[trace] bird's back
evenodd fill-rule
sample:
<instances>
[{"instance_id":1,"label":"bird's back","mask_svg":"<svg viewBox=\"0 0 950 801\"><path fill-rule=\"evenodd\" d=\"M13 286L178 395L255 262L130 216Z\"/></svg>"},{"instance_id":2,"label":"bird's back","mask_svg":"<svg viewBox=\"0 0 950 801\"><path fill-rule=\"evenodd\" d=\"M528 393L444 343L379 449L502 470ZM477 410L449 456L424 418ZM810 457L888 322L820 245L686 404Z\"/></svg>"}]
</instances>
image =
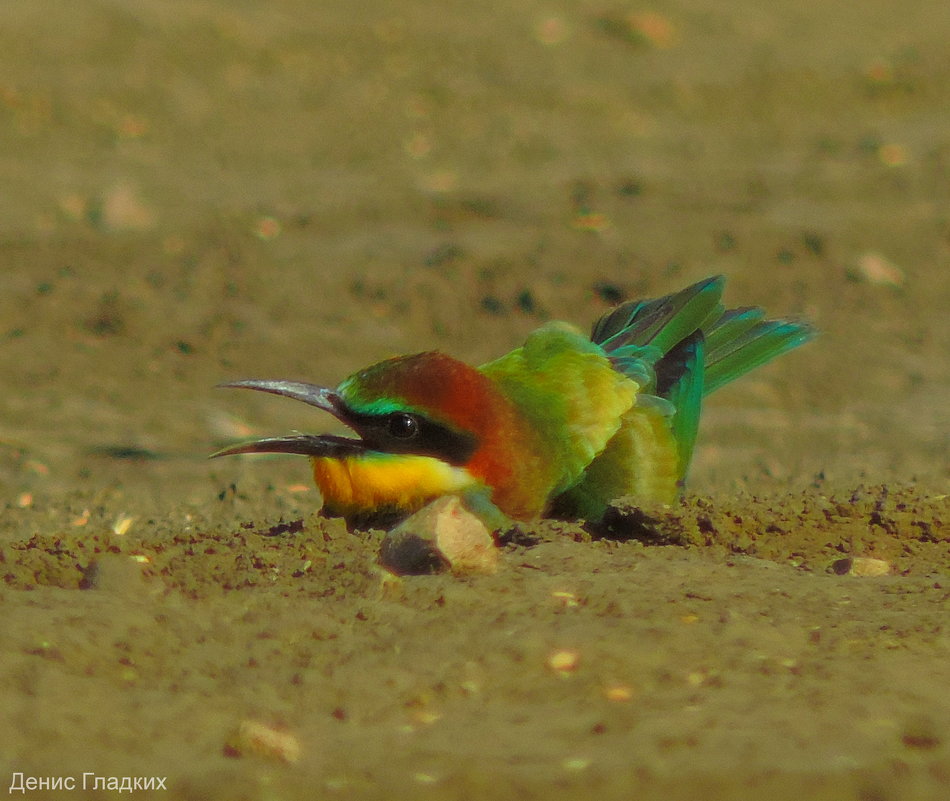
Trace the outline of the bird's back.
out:
<instances>
[{"instance_id":1,"label":"bird's back","mask_svg":"<svg viewBox=\"0 0 950 801\"><path fill-rule=\"evenodd\" d=\"M598 519L612 499L627 495L642 503L671 503L680 494L695 444L703 397L731 380L810 339L815 333L806 323L764 319L763 311L755 307L726 310L720 301L725 279L718 275L661 298L623 304L597 321L589 338L564 323L547 324L530 336L523 347L479 369L498 385L536 435L535 453L544 454L530 467L547 494L540 507L565 516Z\"/></svg>"},{"instance_id":2,"label":"bird's back","mask_svg":"<svg viewBox=\"0 0 950 801\"><path fill-rule=\"evenodd\" d=\"M507 399L519 419L518 427L524 438L511 452L514 473L511 484L527 489L534 515L546 511L550 500L578 482L587 468L619 430L623 415L633 407L640 385L616 369L602 348L575 328L563 323L548 323L532 333L523 346L478 369L491 379ZM495 489L498 506L505 510L505 487Z\"/></svg>"}]
</instances>

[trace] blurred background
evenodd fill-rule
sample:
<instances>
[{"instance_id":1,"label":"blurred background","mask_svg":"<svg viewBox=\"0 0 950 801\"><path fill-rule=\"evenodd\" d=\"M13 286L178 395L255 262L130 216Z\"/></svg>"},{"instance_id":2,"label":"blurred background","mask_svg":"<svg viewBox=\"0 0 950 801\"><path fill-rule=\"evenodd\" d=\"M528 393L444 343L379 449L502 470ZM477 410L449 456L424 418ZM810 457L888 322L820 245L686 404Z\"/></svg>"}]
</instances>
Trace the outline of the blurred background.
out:
<instances>
[{"instance_id":1,"label":"blurred background","mask_svg":"<svg viewBox=\"0 0 950 801\"><path fill-rule=\"evenodd\" d=\"M332 384L363 365L399 353L437 347L476 364L506 352L544 320L560 317L585 327L620 299L666 293L714 272L729 275L728 301L815 321L822 338L710 398L691 484L696 492L769 491L900 481L942 488L950 475L950 325L950 6L939 0L920 0L912 12L887 0L849 4L686 1L636 4L605 2L355 3L110 0L69 5L34 0L0 9L0 476L6 504L60 503L75 493L119 492L135 504L203 503L230 485L292 487L309 479L301 460L207 462L207 452L242 436L331 429L332 422L294 403L212 389L220 380L280 376Z\"/></svg>"}]
</instances>

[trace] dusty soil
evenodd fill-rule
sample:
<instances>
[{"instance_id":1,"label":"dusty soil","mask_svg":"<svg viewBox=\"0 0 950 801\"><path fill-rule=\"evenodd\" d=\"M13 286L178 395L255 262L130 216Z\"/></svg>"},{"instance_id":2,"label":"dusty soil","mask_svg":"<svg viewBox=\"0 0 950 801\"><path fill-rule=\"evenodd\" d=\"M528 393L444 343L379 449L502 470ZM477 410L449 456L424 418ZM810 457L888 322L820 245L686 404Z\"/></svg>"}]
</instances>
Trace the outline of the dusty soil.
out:
<instances>
[{"instance_id":1,"label":"dusty soil","mask_svg":"<svg viewBox=\"0 0 950 801\"><path fill-rule=\"evenodd\" d=\"M353 3L99 2L66 5L36 0L4 8L0 28L0 571L0 777L165 777L168 789L134 796L186 799L436 798L945 799L950 791L950 325L950 6L925 0L911 13L883 0L848 7L820 2L537 5L533 3ZM678 508L637 510L620 501L603 529L544 521L509 538L496 576L391 578L375 564L381 534L322 519L305 461L288 458L207 461L206 454L239 437L332 427L295 403L212 389L220 380L278 376L328 383L386 355L436 347L475 363L504 353L546 318L588 324L619 298L666 292L716 271L729 275L729 299L815 320L821 338L709 399L688 495ZM111 798L128 793L27 791L34 798Z\"/></svg>"}]
</instances>

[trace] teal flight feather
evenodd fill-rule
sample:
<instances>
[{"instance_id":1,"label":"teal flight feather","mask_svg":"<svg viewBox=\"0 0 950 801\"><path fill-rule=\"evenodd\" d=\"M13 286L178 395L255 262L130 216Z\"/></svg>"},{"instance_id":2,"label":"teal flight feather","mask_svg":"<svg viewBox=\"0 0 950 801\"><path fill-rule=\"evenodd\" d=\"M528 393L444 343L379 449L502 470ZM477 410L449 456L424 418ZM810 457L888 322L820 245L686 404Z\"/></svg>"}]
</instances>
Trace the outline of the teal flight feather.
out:
<instances>
[{"instance_id":1,"label":"teal flight feather","mask_svg":"<svg viewBox=\"0 0 950 801\"><path fill-rule=\"evenodd\" d=\"M640 385L635 411L654 420L654 432L659 414L664 416L678 456L677 482L682 485L691 460L697 437L703 398L725 384L812 338L815 333L809 324L783 320L764 320L764 312L755 306L726 310L720 301L726 278L716 275L663 298L626 303L601 318L594 326L590 338L604 349L616 369ZM590 466L584 479L559 500L559 505L568 508L575 506L593 518L605 508L603 500L608 494L603 485L612 484L612 489L643 479L634 465L634 451L639 445L635 436L619 438Z\"/></svg>"}]
</instances>

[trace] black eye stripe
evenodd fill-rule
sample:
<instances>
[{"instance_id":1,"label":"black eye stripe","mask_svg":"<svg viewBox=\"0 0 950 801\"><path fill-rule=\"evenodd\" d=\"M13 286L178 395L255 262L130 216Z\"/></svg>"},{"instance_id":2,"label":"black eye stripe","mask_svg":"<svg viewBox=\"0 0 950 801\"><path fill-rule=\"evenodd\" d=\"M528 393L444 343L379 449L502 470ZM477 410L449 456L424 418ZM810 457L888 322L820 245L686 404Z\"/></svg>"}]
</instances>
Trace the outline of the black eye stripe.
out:
<instances>
[{"instance_id":1,"label":"black eye stripe","mask_svg":"<svg viewBox=\"0 0 950 801\"><path fill-rule=\"evenodd\" d=\"M381 415L359 414L348 415L346 422L356 430L370 448L384 452L416 454L439 458L453 465L460 466L467 463L478 446L477 440L474 436L434 421L417 413L390 413ZM401 415L414 421L416 431L410 436L399 436L391 430L395 415Z\"/></svg>"}]
</instances>

